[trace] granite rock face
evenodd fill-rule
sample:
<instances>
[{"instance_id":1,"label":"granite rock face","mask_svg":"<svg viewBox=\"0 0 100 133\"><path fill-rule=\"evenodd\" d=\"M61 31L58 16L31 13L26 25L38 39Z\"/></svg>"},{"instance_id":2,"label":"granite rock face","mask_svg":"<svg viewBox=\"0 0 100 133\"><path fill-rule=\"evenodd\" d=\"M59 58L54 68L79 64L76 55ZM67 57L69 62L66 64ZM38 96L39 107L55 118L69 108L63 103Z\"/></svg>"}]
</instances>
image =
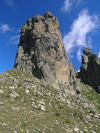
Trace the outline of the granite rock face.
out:
<instances>
[{"instance_id":1,"label":"granite rock face","mask_svg":"<svg viewBox=\"0 0 100 133\"><path fill-rule=\"evenodd\" d=\"M62 41L62 37L60 32L59 29L59 23L57 17L54 17L50 12L46 12L44 15L44 16L39 15L35 15L32 19L28 19L22 27L21 29L21 33L20 42L17 53L14 67L16 68L20 68L22 70L30 73L37 77L37 78L42 79L47 82L53 85L53 84L57 84L60 82L69 84L70 76L69 66L68 64L67 55L65 50L64 45Z\"/></svg>"},{"instance_id":2,"label":"granite rock face","mask_svg":"<svg viewBox=\"0 0 100 133\"><path fill-rule=\"evenodd\" d=\"M96 91L100 93L100 58L99 56L98 58L96 53L91 53L90 49L89 48L85 48L87 49L84 49L82 59L82 65L80 69L80 75L83 82L88 84L90 85L96 89Z\"/></svg>"}]
</instances>

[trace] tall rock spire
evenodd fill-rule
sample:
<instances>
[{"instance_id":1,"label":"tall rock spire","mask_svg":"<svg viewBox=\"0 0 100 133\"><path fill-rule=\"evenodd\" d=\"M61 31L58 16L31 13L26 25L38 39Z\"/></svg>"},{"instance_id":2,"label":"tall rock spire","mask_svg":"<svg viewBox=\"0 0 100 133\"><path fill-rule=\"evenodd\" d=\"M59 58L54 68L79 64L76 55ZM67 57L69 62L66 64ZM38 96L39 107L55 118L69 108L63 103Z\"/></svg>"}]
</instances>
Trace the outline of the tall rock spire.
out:
<instances>
[{"instance_id":1,"label":"tall rock spire","mask_svg":"<svg viewBox=\"0 0 100 133\"><path fill-rule=\"evenodd\" d=\"M83 50L82 63L82 67L81 65L80 72L81 80L85 83L91 85L96 91L100 93L100 58L99 56L98 58L96 53L91 53L90 49L88 48L87 48Z\"/></svg>"},{"instance_id":2,"label":"tall rock spire","mask_svg":"<svg viewBox=\"0 0 100 133\"><path fill-rule=\"evenodd\" d=\"M57 17L54 17L51 12L47 12L43 15L45 16L37 15L35 15L32 19L28 19L22 27L21 30L20 44L19 45L16 57L15 65L14 66L15 68L19 68L24 71L26 71L32 74L38 78L42 79L47 82L51 84L57 84L58 82L65 83L69 83L69 72L67 56L64 46L63 41L62 43L62 38L61 34L59 30L59 23Z\"/></svg>"}]
</instances>

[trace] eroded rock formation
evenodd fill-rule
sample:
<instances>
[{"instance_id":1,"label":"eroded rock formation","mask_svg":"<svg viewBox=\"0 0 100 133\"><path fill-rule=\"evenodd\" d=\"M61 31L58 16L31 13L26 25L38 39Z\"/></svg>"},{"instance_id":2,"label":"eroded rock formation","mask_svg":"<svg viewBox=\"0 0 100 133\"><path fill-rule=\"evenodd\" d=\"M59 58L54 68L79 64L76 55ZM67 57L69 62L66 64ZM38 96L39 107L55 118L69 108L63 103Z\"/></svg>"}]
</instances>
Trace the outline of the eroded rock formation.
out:
<instances>
[{"instance_id":1,"label":"eroded rock formation","mask_svg":"<svg viewBox=\"0 0 100 133\"><path fill-rule=\"evenodd\" d=\"M80 75L83 82L88 84L90 85L96 89L96 91L100 93L100 58L99 56L98 58L96 53L91 53L90 49L89 48L85 48L87 49L84 49L82 59L82 65L80 69Z\"/></svg>"},{"instance_id":2,"label":"eroded rock formation","mask_svg":"<svg viewBox=\"0 0 100 133\"><path fill-rule=\"evenodd\" d=\"M67 55L65 50L64 45L62 41L62 37L60 32L59 29L59 23L57 17L54 17L50 12L46 12L44 15L44 16L39 15L35 15L32 19L28 19L22 27L21 30L20 44L19 45L16 57L15 65L14 66L15 68L19 68L24 71L26 71L32 74L38 78L42 79L51 84L56 84L60 82L69 84L70 76L69 66L68 64Z\"/></svg>"},{"instance_id":3,"label":"eroded rock formation","mask_svg":"<svg viewBox=\"0 0 100 133\"><path fill-rule=\"evenodd\" d=\"M77 71L76 70L73 66L72 62L70 61L68 61L69 69L70 72L69 79L71 86L76 79L76 75Z\"/></svg>"}]
</instances>

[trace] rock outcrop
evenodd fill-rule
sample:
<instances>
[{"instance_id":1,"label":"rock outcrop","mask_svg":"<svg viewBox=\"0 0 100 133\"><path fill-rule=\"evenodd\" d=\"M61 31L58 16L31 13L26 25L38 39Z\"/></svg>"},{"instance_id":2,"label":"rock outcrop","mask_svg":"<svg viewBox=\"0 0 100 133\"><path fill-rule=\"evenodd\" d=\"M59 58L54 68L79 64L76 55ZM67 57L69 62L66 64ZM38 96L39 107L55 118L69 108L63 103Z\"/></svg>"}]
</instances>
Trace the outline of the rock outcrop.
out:
<instances>
[{"instance_id":1,"label":"rock outcrop","mask_svg":"<svg viewBox=\"0 0 100 133\"><path fill-rule=\"evenodd\" d=\"M66 51L65 50L64 45L62 41L62 37L60 32L59 29L59 23L57 17L54 17L50 12L46 12L44 15L44 16L39 15L35 15L32 19L28 19L22 27L21 29L21 33L20 42L17 53L14 68L19 68L22 70L30 73L37 77L37 78L42 79L47 82L53 85L54 83L55 85L60 82L63 83L65 83L65 81L68 85L70 78L70 73L69 68Z\"/></svg>"},{"instance_id":2,"label":"rock outcrop","mask_svg":"<svg viewBox=\"0 0 100 133\"><path fill-rule=\"evenodd\" d=\"M68 61L69 69L70 73L69 77L70 81L69 79L71 85L74 83L72 82L76 80L76 75L77 71L76 70L73 66L72 62L70 61Z\"/></svg>"},{"instance_id":3,"label":"rock outcrop","mask_svg":"<svg viewBox=\"0 0 100 133\"><path fill-rule=\"evenodd\" d=\"M83 82L88 84L92 86L96 91L100 93L100 58L99 56L98 58L96 53L91 53L90 49L89 48L85 48L87 49L84 49L82 59L82 65L80 69L80 76Z\"/></svg>"}]
</instances>

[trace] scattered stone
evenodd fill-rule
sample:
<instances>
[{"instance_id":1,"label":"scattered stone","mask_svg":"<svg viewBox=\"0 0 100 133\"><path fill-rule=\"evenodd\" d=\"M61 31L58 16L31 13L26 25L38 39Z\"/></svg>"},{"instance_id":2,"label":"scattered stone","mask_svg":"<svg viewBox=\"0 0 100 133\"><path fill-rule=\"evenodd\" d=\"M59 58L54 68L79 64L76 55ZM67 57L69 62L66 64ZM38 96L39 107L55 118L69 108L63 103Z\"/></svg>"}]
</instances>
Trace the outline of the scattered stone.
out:
<instances>
[{"instance_id":1,"label":"scattered stone","mask_svg":"<svg viewBox=\"0 0 100 133\"><path fill-rule=\"evenodd\" d=\"M99 119L100 117L99 115L95 115L93 116Z\"/></svg>"},{"instance_id":2,"label":"scattered stone","mask_svg":"<svg viewBox=\"0 0 100 133\"><path fill-rule=\"evenodd\" d=\"M80 85L79 81L73 81L74 88L77 94L80 94L81 92Z\"/></svg>"},{"instance_id":3,"label":"scattered stone","mask_svg":"<svg viewBox=\"0 0 100 133\"><path fill-rule=\"evenodd\" d=\"M19 108L16 108L12 107L13 110L15 110L19 111Z\"/></svg>"},{"instance_id":4,"label":"scattered stone","mask_svg":"<svg viewBox=\"0 0 100 133\"><path fill-rule=\"evenodd\" d=\"M3 123L3 126L6 126L6 123Z\"/></svg>"},{"instance_id":5,"label":"scattered stone","mask_svg":"<svg viewBox=\"0 0 100 133\"><path fill-rule=\"evenodd\" d=\"M42 130L38 129L39 132Z\"/></svg>"},{"instance_id":6,"label":"scattered stone","mask_svg":"<svg viewBox=\"0 0 100 133\"><path fill-rule=\"evenodd\" d=\"M15 90L14 86L9 86L9 89L13 90L14 88Z\"/></svg>"},{"instance_id":7,"label":"scattered stone","mask_svg":"<svg viewBox=\"0 0 100 133\"><path fill-rule=\"evenodd\" d=\"M19 133L16 131L14 131L14 133Z\"/></svg>"},{"instance_id":8,"label":"scattered stone","mask_svg":"<svg viewBox=\"0 0 100 133\"><path fill-rule=\"evenodd\" d=\"M97 133L95 131L91 130L91 133Z\"/></svg>"},{"instance_id":9,"label":"scattered stone","mask_svg":"<svg viewBox=\"0 0 100 133\"><path fill-rule=\"evenodd\" d=\"M45 103L43 101L39 101L38 108L39 108L43 111L46 111L45 107Z\"/></svg>"},{"instance_id":10,"label":"scattered stone","mask_svg":"<svg viewBox=\"0 0 100 133\"><path fill-rule=\"evenodd\" d=\"M39 101L39 104L44 105L45 105L45 102L41 101Z\"/></svg>"},{"instance_id":11,"label":"scattered stone","mask_svg":"<svg viewBox=\"0 0 100 133\"><path fill-rule=\"evenodd\" d=\"M66 100L66 104L69 105L71 104L70 100Z\"/></svg>"},{"instance_id":12,"label":"scattered stone","mask_svg":"<svg viewBox=\"0 0 100 133\"><path fill-rule=\"evenodd\" d=\"M63 125L63 123L60 123L60 125Z\"/></svg>"},{"instance_id":13,"label":"scattered stone","mask_svg":"<svg viewBox=\"0 0 100 133\"><path fill-rule=\"evenodd\" d=\"M96 114L97 111L96 110L94 104L91 104L89 105L90 113Z\"/></svg>"},{"instance_id":14,"label":"scattered stone","mask_svg":"<svg viewBox=\"0 0 100 133\"><path fill-rule=\"evenodd\" d=\"M92 113L88 114L92 117L95 115Z\"/></svg>"},{"instance_id":15,"label":"scattered stone","mask_svg":"<svg viewBox=\"0 0 100 133\"><path fill-rule=\"evenodd\" d=\"M42 105L40 106L42 111L46 111L45 107Z\"/></svg>"},{"instance_id":16,"label":"scattered stone","mask_svg":"<svg viewBox=\"0 0 100 133\"><path fill-rule=\"evenodd\" d=\"M78 130L80 129L76 128L75 127L74 132L78 132L77 133L80 131Z\"/></svg>"},{"instance_id":17,"label":"scattered stone","mask_svg":"<svg viewBox=\"0 0 100 133\"><path fill-rule=\"evenodd\" d=\"M28 94L29 94L30 91L29 90L25 90L25 93Z\"/></svg>"},{"instance_id":18,"label":"scattered stone","mask_svg":"<svg viewBox=\"0 0 100 133\"><path fill-rule=\"evenodd\" d=\"M16 92L12 90L12 93L11 91L10 96L16 98L14 97L19 97L19 96Z\"/></svg>"},{"instance_id":19,"label":"scattered stone","mask_svg":"<svg viewBox=\"0 0 100 133\"><path fill-rule=\"evenodd\" d=\"M35 108L37 108L37 106L33 104L31 105Z\"/></svg>"},{"instance_id":20,"label":"scattered stone","mask_svg":"<svg viewBox=\"0 0 100 133\"><path fill-rule=\"evenodd\" d=\"M41 86L45 87L49 84L48 83L44 81L44 82L41 83Z\"/></svg>"},{"instance_id":21,"label":"scattered stone","mask_svg":"<svg viewBox=\"0 0 100 133\"><path fill-rule=\"evenodd\" d=\"M24 81L28 82L32 82L34 80L27 78L25 78Z\"/></svg>"},{"instance_id":22,"label":"scattered stone","mask_svg":"<svg viewBox=\"0 0 100 133\"><path fill-rule=\"evenodd\" d=\"M0 105L3 105L3 102L0 102Z\"/></svg>"},{"instance_id":23,"label":"scattered stone","mask_svg":"<svg viewBox=\"0 0 100 133\"><path fill-rule=\"evenodd\" d=\"M36 93L37 96L43 96L43 93L42 93L38 91Z\"/></svg>"},{"instance_id":24,"label":"scattered stone","mask_svg":"<svg viewBox=\"0 0 100 133\"><path fill-rule=\"evenodd\" d=\"M78 132L81 133L85 133L82 131Z\"/></svg>"},{"instance_id":25,"label":"scattered stone","mask_svg":"<svg viewBox=\"0 0 100 133\"><path fill-rule=\"evenodd\" d=\"M89 106L89 104L87 103L85 103L83 104L84 108L88 108Z\"/></svg>"},{"instance_id":26,"label":"scattered stone","mask_svg":"<svg viewBox=\"0 0 100 133\"><path fill-rule=\"evenodd\" d=\"M4 91L0 89L0 94L4 94Z\"/></svg>"},{"instance_id":27,"label":"scattered stone","mask_svg":"<svg viewBox=\"0 0 100 133\"><path fill-rule=\"evenodd\" d=\"M32 97L31 100L32 102L36 103L36 99L35 101Z\"/></svg>"},{"instance_id":28,"label":"scattered stone","mask_svg":"<svg viewBox=\"0 0 100 133\"><path fill-rule=\"evenodd\" d=\"M86 103L87 103L87 101L85 97L80 95L79 94L78 98L81 102Z\"/></svg>"},{"instance_id":29,"label":"scattered stone","mask_svg":"<svg viewBox=\"0 0 100 133\"><path fill-rule=\"evenodd\" d=\"M87 115L86 118L87 121L90 122L91 122L91 119L89 115Z\"/></svg>"}]
</instances>

